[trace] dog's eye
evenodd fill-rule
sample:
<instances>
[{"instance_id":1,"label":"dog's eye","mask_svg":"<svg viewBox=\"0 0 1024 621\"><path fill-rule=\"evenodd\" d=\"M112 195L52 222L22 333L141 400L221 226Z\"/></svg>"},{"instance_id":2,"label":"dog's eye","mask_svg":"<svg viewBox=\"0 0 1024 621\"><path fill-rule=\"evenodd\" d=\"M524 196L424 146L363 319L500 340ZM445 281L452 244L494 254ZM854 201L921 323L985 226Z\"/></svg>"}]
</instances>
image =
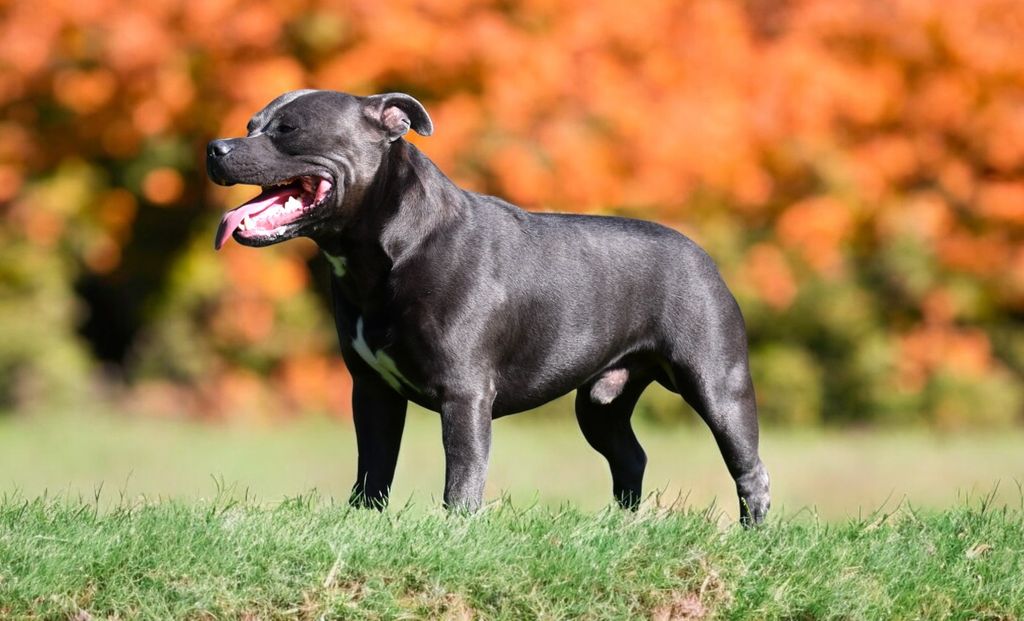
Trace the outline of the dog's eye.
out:
<instances>
[{"instance_id":1,"label":"dog's eye","mask_svg":"<svg viewBox=\"0 0 1024 621\"><path fill-rule=\"evenodd\" d=\"M290 133L296 131L297 128L293 126L285 124L280 124L277 128L278 133L285 134Z\"/></svg>"}]
</instances>

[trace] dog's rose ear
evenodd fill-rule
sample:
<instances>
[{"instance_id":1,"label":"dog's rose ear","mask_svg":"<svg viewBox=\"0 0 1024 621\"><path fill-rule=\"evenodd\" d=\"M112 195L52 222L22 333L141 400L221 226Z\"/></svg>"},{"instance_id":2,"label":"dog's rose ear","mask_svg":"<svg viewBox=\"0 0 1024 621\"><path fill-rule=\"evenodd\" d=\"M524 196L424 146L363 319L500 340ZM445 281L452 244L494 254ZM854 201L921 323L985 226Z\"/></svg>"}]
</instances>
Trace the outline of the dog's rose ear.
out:
<instances>
[{"instance_id":1,"label":"dog's rose ear","mask_svg":"<svg viewBox=\"0 0 1024 621\"><path fill-rule=\"evenodd\" d=\"M424 136L432 135L433 129L432 122L424 107L415 98L403 93L388 93L366 97L364 112L369 118L382 126L387 133L390 141L396 140L408 132L409 128Z\"/></svg>"}]
</instances>

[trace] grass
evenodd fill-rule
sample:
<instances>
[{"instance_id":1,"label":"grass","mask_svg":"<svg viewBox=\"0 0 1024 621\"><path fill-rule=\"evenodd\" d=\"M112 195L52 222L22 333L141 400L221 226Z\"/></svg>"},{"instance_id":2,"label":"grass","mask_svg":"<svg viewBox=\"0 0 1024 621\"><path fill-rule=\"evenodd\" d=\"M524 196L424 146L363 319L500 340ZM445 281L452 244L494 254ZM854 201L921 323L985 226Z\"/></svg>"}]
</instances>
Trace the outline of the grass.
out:
<instances>
[{"instance_id":1,"label":"grass","mask_svg":"<svg viewBox=\"0 0 1024 621\"><path fill-rule=\"evenodd\" d=\"M824 523L807 517L777 521L755 531L721 527L711 511L649 507L634 515L610 508L596 512L540 507L520 510L506 500L472 516L394 509L384 513L351 509L310 495L271 505L221 498L208 501L121 502L105 509L90 501L7 498L0 500L0 617L36 619L354 619L437 618L725 619L1010 619L1024 616L1024 522L1020 509L992 508L985 500L939 512L915 511L903 505L897 511L839 523Z\"/></svg>"},{"instance_id":2,"label":"grass","mask_svg":"<svg viewBox=\"0 0 1024 621\"><path fill-rule=\"evenodd\" d=\"M865 432L766 430L762 455L773 473L775 507L766 527L748 532L735 527L734 490L709 433L701 425L638 426L649 455L648 490L656 490L636 515L609 508L609 478L603 461L584 442L568 417L516 417L496 422L487 509L474 516L444 514L438 507L444 465L437 416L415 411L410 414L391 509L384 513L351 510L337 499L346 499L356 456L350 423L314 418L283 424L209 425L115 415L14 416L0 419L0 619L391 619L395 618L772 619L1024 619L1024 497L1015 481L1024 481L1024 432L939 435L923 431Z\"/></svg>"},{"instance_id":3,"label":"grass","mask_svg":"<svg viewBox=\"0 0 1024 621\"><path fill-rule=\"evenodd\" d=\"M309 417L286 423L204 424L130 416L76 415L0 417L0 493L18 492L25 498L59 493L90 498L102 487L101 505L119 501L120 496L189 499L209 497L216 491L211 478L270 502L316 490L323 496L346 499L355 473L355 443L350 422ZM962 497L983 495L1000 486L995 504L1017 502L1015 481L1024 481L1024 430L938 434L922 430L884 431L789 431L766 429L762 437L762 454L773 478L773 517L807 511L827 520L854 519L880 508L892 508L904 498L916 507L938 509L956 505ZM598 511L610 501L610 479L604 460L585 443L569 412L550 412L548 416L526 414L496 421L487 498L510 497L516 505L558 507L568 502L586 511ZM664 499L686 498L689 505L706 506L716 501L728 520L736 517L735 490L709 431L701 424L666 426L638 424L638 433L650 457L644 488L649 492L660 490ZM438 505L444 470L438 416L417 410L410 412L394 489L397 505L409 501L423 509Z\"/></svg>"}]
</instances>

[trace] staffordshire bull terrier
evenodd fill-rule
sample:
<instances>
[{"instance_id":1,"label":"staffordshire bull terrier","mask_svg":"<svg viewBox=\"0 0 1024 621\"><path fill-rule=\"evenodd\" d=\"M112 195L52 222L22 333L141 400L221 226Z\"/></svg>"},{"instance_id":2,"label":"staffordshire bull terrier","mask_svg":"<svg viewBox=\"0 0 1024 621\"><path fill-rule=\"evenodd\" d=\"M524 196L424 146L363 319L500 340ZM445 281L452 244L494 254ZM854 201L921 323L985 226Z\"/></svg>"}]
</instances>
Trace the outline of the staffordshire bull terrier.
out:
<instances>
[{"instance_id":1,"label":"staffordshire bull terrier","mask_svg":"<svg viewBox=\"0 0 1024 621\"><path fill-rule=\"evenodd\" d=\"M359 451L353 505L384 507L396 466L408 400L440 413L446 465L444 505L471 511L481 506L489 457L492 419L527 410L577 389L574 410L584 437L609 463L614 497L623 508L637 508L647 458L630 425L633 409L644 388L654 381L681 395L709 425L737 487L743 524L761 523L769 508L769 477L758 453L758 426L743 317L711 258L688 237L658 224L628 218L527 212L500 199L460 189L404 136L410 129L427 137L434 129L424 106L408 94L392 93L360 97L333 91L299 90L281 95L250 119L245 137L209 142L207 172L215 183L261 185L260 195L224 215L214 241L218 250L229 239L257 248L302 235L315 240L330 266L333 306L342 355L353 377L353 415Z\"/></svg>"}]
</instances>

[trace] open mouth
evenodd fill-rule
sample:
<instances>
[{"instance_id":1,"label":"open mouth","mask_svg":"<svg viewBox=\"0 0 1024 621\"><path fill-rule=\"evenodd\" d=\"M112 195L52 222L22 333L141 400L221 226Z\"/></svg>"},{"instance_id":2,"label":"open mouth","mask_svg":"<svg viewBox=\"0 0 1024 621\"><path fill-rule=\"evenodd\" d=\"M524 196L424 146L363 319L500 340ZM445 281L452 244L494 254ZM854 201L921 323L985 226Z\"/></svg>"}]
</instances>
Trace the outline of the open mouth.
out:
<instances>
[{"instance_id":1,"label":"open mouth","mask_svg":"<svg viewBox=\"0 0 1024 621\"><path fill-rule=\"evenodd\" d=\"M285 233L290 226L300 221L311 211L324 202L334 187L329 179L314 175L291 178L264 188L260 194L249 201L226 213L221 220L215 239L215 247L218 251L232 235L236 234L242 237L255 239L279 237Z\"/></svg>"}]
</instances>

